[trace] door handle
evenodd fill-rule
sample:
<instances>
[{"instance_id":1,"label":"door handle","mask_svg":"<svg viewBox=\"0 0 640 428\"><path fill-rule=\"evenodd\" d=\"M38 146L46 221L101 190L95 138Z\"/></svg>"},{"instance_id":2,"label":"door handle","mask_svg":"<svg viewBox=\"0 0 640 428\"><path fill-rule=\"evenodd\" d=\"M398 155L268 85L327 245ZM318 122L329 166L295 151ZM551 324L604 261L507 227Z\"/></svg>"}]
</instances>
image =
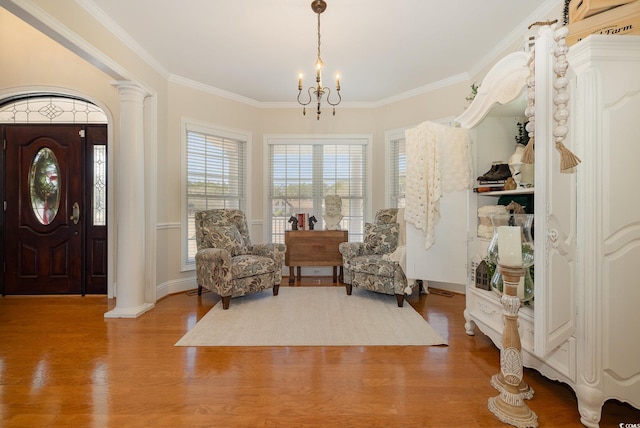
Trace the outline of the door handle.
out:
<instances>
[{"instance_id":1,"label":"door handle","mask_svg":"<svg viewBox=\"0 0 640 428\"><path fill-rule=\"evenodd\" d=\"M80 215L80 211L78 202L75 202L72 207L72 216L69 218L75 223L73 224L77 224L79 220Z\"/></svg>"}]
</instances>

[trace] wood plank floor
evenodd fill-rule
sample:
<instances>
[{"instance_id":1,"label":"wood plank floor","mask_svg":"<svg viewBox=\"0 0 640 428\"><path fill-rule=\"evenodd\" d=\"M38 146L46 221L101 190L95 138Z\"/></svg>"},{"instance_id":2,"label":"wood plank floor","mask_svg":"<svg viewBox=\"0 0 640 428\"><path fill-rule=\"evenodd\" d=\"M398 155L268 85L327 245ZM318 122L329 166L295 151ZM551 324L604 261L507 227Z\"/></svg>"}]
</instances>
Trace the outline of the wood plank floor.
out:
<instances>
[{"instance_id":1,"label":"wood plank floor","mask_svg":"<svg viewBox=\"0 0 640 428\"><path fill-rule=\"evenodd\" d=\"M498 394L488 383L491 376L499 371L499 353L485 335L467 336L464 331L464 296L447 297L433 294L408 297L409 301L449 343L447 347L299 347L189 348L172 346L219 300L212 292L196 296L183 292L161 299L153 310L136 319L104 319L102 315L114 306L104 296L28 297L0 297L0 427L412 427L504 427L487 409L487 399ZM535 397L527 404L537 413L541 427L581 427L574 393L565 385L546 379L533 370L525 370L525 380L535 389ZM640 411L612 400L604 406L601 427L640 424ZM328 277L319 283L304 278L301 286L335 286ZM389 305L395 304L395 298L389 295Z\"/></svg>"}]
</instances>

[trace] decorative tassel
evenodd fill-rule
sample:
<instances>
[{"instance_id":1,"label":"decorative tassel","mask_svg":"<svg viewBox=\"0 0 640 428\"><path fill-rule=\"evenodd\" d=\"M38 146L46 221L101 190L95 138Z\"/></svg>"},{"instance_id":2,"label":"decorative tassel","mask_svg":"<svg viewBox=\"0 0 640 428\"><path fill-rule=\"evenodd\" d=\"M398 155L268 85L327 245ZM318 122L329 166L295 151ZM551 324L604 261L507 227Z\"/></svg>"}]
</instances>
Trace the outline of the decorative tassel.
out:
<instances>
[{"instance_id":1,"label":"decorative tassel","mask_svg":"<svg viewBox=\"0 0 640 428\"><path fill-rule=\"evenodd\" d=\"M554 118L556 125L553 130L556 148L560 154L560 173L568 173L582 161L570 151L563 143L568 132L567 121L569 114L568 105L569 97L569 93L567 92L568 80L565 76L568 65L566 55L569 49L565 39L569 31L566 25L555 30L554 35L556 46L554 53L556 60L554 67L556 74L556 78L554 82L554 87L556 91L554 98L554 103L556 107Z\"/></svg>"},{"instance_id":2,"label":"decorative tassel","mask_svg":"<svg viewBox=\"0 0 640 428\"><path fill-rule=\"evenodd\" d=\"M533 135L529 140L527 145L526 146L521 158L521 162L528 164L533 164L534 162L535 157L534 150L534 142L535 138Z\"/></svg>"},{"instance_id":3,"label":"decorative tassel","mask_svg":"<svg viewBox=\"0 0 640 428\"><path fill-rule=\"evenodd\" d=\"M566 148L562 142L556 142L556 148L560 153L561 158L560 167L561 172L567 172L578 165L582 161L568 149Z\"/></svg>"}]
</instances>

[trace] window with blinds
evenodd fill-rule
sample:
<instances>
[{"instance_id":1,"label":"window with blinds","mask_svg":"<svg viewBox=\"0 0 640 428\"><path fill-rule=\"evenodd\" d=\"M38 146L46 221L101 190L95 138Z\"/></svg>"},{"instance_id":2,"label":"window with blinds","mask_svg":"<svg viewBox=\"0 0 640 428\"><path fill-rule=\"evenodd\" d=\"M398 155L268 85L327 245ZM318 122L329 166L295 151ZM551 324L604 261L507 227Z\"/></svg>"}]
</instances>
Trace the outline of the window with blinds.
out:
<instances>
[{"instance_id":1,"label":"window with blinds","mask_svg":"<svg viewBox=\"0 0 640 428\"><path fill-rule=\"evenodd\" d=\"M406 147L404 135L400 136L396 136L389 141L390 147L390 169L388 177L389 177L389 198L393 208L405 208L405 202L406 170L407 161L406 156Z\"/></svg>"},{"instance_id":2,"label":"window with blinds","mask_svg":"<svg viewBox=\"0 0 640 428\"><path fill-rule=\"evenodd\" d=\"M324 197L328 195L340 195L342 202L342 215L341 228L349 231L349 241L362 241L367 200L367 150L368 138L324 138L314 139L276 138L268 140L269 172L270 236L271 242L284 243L284 231L292 228L288 221L292 215L303 214L314 215L318 221L315 229L324 229Z\"/></svg>"},{"instance_id":3,"label":"window with blinds","mask_svg":"<svg viewBox=\"0 0 640 428\"><path fill-rule=\"evenodd\" d=\"M234 135L228 133L187 125L186 130L186 196L187 264L194 263L196 251L195 226L194 221L196 211L218 208L228 208L245 210L246 188L246 150L247 140L246 136Z\"/></svg>"}]
</instances>

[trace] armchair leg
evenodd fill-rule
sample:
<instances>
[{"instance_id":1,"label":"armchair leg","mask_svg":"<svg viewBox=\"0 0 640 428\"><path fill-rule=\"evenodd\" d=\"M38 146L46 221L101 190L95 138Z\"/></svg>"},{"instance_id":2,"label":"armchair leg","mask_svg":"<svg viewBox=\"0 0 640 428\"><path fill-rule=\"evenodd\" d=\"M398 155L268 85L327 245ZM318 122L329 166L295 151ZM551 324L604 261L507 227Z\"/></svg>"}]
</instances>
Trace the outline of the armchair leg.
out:
<instances>
[{"instance_id":1,"label":"armchair leg","mask_svg":"<svg viewBox=\"0 0 640 428\"><path fill-rule=\"evenodd\" d=\"M403 307L404 299L404 295L402 294L395 294L397 301L398 308L399 307Z\"/></svg>"},{"instance_id":2,"label":"armchair leg","mask_svg":"<svg viewBox=\"0 0 640 428\"><path fill-rule=\"evenodd\" d=\"M277 284L273 286L273 296L277 296L279 291L279 284Z\"/></svg>"},{"instance_id":3,"label":"armchair leg","mask_svg":"<svg viewBox=\"0 0 640 428\"><path fill-rule=\"evenodd\" d=\"M352 284L345 284L346 288L347 295L351 295L352 293Z\"/></svg>"},{"instance_id":4,"label":"armchair leg","mask_svg":"<svg viewBox=\"0 0 640 428\"><path fill-rule=\"evenodd\" d=\"M223 310L227 310L229 307L231 299L231 296L223 296L222 298Z\"/></svg>"},{"instance_id":5,"label":"armchair leg","mask_svg":"<svg viewBox=\"0 0 640 428\"><path fill-rule=\"evenodd\" d=\"M200 284L198 287L198 296L201 296L202 294L202 290L203 288Z\"/></svg>"}]
</instances>

